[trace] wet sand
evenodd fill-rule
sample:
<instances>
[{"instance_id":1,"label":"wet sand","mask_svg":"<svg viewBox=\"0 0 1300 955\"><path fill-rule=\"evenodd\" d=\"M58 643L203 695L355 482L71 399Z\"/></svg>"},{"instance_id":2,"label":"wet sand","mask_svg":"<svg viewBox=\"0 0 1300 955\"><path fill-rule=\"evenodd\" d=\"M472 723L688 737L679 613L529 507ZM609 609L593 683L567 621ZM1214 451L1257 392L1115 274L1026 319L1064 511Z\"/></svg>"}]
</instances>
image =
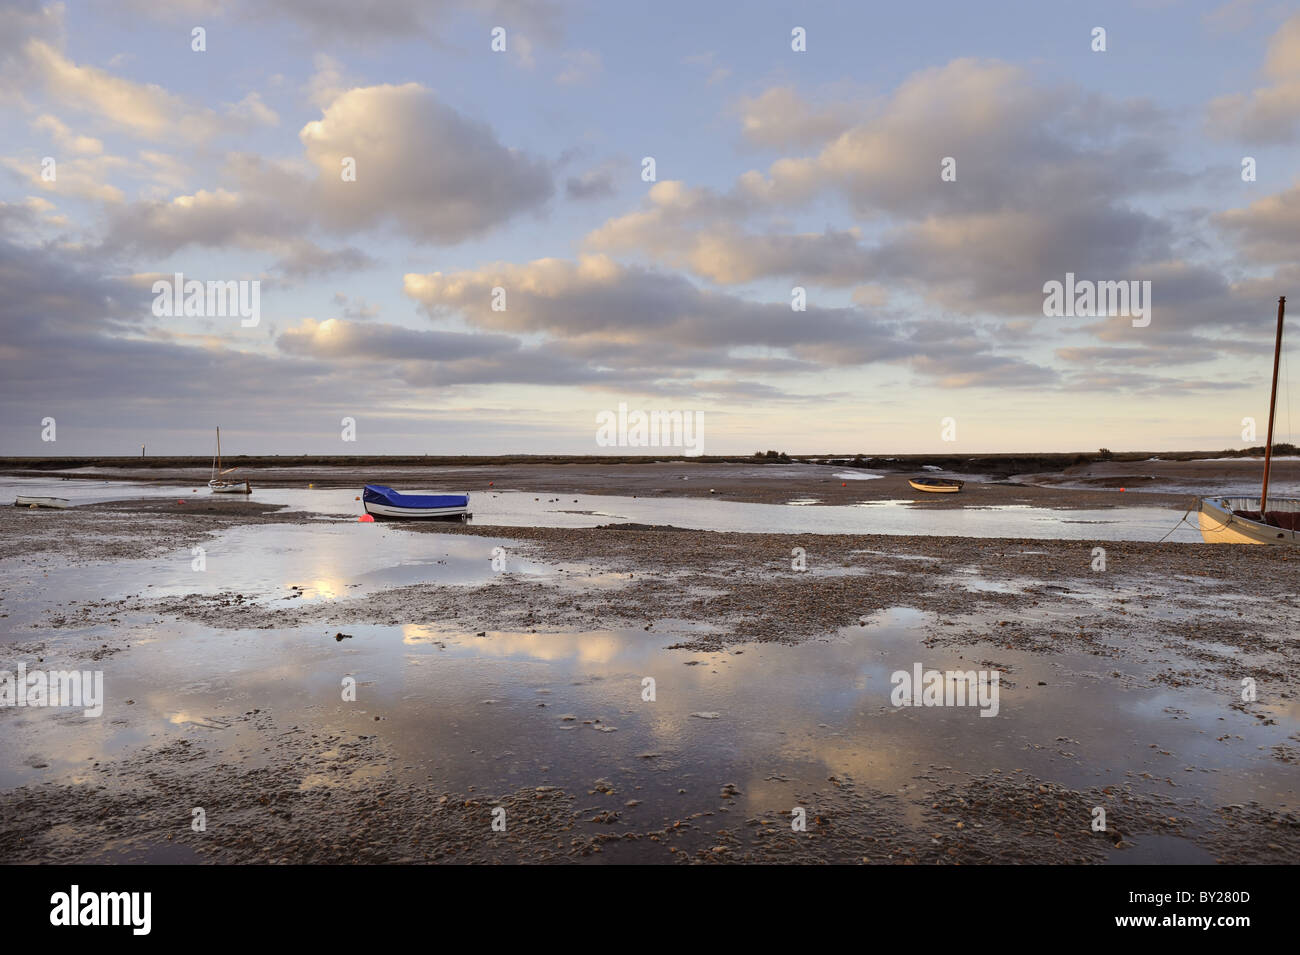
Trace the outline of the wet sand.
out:
<instances>
[{"instance_id":1,"label":"wet sand","mask_svg":"<svg viewBox=\"0 0 1300 955\"><path fill-rule=\"evenodd\" d=\"M1296 762L1300 757L1297 559L1290 550L1106 541L1104 570L1096 570L1095 542L831 534L815 538L633 527L573 528L367 525L241 500L142 499L55 511L13 511L0 542L2 667L103 668L109 701L100 720L52 709L0 708L0 844L11 861L353 862L480 861L983 863L1300 862ZM1003 675L999 716L985 719L973 708L895 708L888 674L917 662L940 669L996 669ZM634 465L618 491L689 495L730 487L738 500L788 500L789 493L732 466ZM1038 507L1116 504L1118 491L982 485L939 508L1032 493ZM494 480L497 487L593 493L592 482L547 467ZM209 562L200 583L188 568L196 545ZM340 700L340 677L357 679L358 702ZM194 807L207 811L206 832L190 828ZM1257 701L1241 700L1241 680L1255 681ZM1090 828L1098 806L1107 814L1106 832ZM794 810L806 810L806 831L791 829ZM645 677L656 679L657 699L644 700ZM847 483L857 493L892 477ZM505 832L492 831L495 810L504 809ZM800 547L807 570L791 567Z\"/></svg>"}]
</instances>

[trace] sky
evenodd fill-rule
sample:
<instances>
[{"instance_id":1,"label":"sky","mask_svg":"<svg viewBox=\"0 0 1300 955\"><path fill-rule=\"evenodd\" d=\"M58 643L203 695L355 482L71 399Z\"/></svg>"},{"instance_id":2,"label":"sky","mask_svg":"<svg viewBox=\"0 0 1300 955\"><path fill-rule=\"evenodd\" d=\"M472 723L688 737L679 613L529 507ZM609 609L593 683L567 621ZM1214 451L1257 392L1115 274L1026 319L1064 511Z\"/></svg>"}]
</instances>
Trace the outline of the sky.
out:
<instances>
[{"instance_id":1,"label":"sky","mask_svg":"<svg viewBox=\"0 0 1300 955\"><path fill-rule=\"evenodd\" d=\"M701 423L697 448L711 455L780 449L793 454L1226 449L1263 443L1278 296L1300 297L1300 4L1268 0L1091 2L615 3L514 0L50 2L0 0L0 455L206 454L220 425L226 454L674 453L680 449L599 443L597 422L611 410L683 412ZM1067 279L1149 289L1150 314L1045 315L1045 286ZM187 283L236 283L250 309L225 314L201 293L178 315L160 307L179 273ZM1288 344L1276 437L1293 439Z\"/></svg>"}]
</instances>

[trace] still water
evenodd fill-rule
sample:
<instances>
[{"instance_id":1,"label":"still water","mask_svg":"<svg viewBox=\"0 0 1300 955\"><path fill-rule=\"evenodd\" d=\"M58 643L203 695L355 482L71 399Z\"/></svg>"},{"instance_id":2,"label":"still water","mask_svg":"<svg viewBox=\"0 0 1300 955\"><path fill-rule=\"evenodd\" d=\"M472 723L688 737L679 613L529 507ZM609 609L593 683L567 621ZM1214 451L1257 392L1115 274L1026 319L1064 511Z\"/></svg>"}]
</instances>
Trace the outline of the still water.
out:
<instances>
[{"instance_id":1,"label":"still water","mask_svg":"<svg viewBox=\"0 0 1300 955\"><path fill-rule=\"evenodd\" d=\"M860 534L1153 541L1168 535L1170 541L1201 542L1200 534L1190 525L1177 526L1182 512L1171 508L1138 506L1062 510L1019 505L936 509L914 507L911 500L870 501L854 505L817 505L793 495L789 504L742 503L710 499L489 491L470 494L474 524L487 526L588 527L613 523L669 524L684 528L719 531L804 534ZM20 494L60 496L78 504L149 497L214 498L204 490L118 482L6 478L0 481L0 505ZM252 499L333 518L358 516L363 513L357 489L255 488Z\"/></svg>"}]
</instances>

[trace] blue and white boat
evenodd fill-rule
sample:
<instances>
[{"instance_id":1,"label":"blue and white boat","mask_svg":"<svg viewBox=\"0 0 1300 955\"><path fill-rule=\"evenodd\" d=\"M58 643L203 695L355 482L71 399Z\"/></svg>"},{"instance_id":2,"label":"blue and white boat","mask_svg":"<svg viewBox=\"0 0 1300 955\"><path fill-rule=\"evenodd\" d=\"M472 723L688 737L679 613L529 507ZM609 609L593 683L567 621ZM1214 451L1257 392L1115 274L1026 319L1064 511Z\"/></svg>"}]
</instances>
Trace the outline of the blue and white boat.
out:
<instances>
[{"instance_id":1,"label":"blue and white boat","mask_svg":"<svg viewBox=\"0 0 1300 955\"><path fill-rule=\"evenodd\" d=\"M363 494L363 505L366 512L378 520L385 519L464 520L469 517L469 494L414 495L399 493L388 487L379 485L366 485Z\"/></svg>"}]
</instances>

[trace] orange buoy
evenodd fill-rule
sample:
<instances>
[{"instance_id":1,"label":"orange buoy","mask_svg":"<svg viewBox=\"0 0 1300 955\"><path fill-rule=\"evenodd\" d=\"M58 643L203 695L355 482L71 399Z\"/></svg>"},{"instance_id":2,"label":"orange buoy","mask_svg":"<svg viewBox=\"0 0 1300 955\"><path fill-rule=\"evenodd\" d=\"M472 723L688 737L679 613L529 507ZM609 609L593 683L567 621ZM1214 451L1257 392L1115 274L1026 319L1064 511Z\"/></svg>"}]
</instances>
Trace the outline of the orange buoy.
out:
<instances>
[{"instance_id":1,"label":"orange buoy","mask_svg":"<svg viewBox=\"0 0 1300 955\"><path fill-rule=\"evenodd\" d=\"M842 482L841 486L843 487L847 487L846 482Z\"/></svg>"},{"instance_id":2,"label":"orange buoy","mask_svg":"<svg viewBox=\"0 0 1300 955\"><path fill-rule=\"evenodd\" d=\"M374 522L374 517L369 514L363 514L358 518L358 522Z\"/></svg>"},{"instance_id":3,"label":"orange buoy","mask_svg":"<svg viewBox=\"0 0 1300 955\"><path fill-rule=\"evenodd\" d=\"M494 482L490 481L489 483L489 487L493 487L494 486Z\"/></svg>"},{"instance_id":4,"label":"orange buoy","mask_svg":"<svg viewBox=\"0 0 1300 955\"><path fill-rule=\"evenodd\" d=\"M1121 494L1122 493L1126 491L1126 488L1121 487L1120 490Z\"/></svg>"},{"instance_id":5,"label":"orange buoy","mask_svg":"<svg viewBox=\"0 0 1300 955\"><path fill-rule=\"evenodd\" d=\"M360 496L356 496L355 498L354 496L354 500L359 501L361 500Z\"/></svg>"}]
</instances>

